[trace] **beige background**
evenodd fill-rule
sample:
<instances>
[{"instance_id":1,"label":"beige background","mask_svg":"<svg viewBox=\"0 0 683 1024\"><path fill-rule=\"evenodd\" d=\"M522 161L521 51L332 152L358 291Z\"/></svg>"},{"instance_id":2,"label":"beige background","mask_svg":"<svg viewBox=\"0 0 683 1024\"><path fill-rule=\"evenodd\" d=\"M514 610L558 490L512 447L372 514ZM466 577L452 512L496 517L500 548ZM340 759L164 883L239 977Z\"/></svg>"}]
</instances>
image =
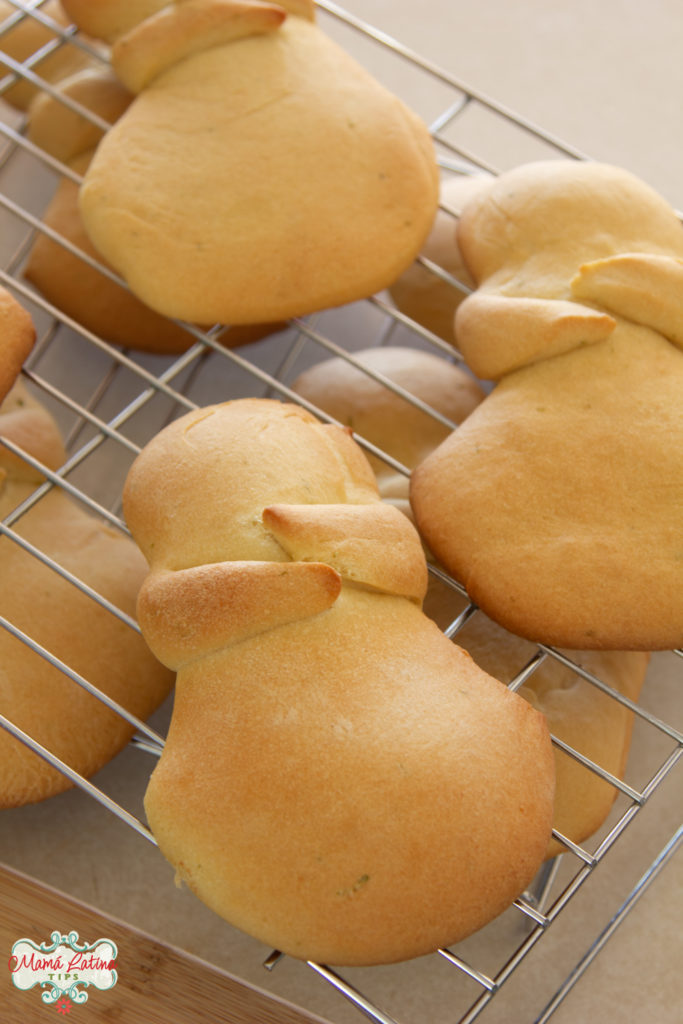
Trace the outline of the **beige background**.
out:
<instances>
[{"instance_id":1,"label":"beige background","mask_svg":"<svg viewBox=\"0 0 683 1024\"><path fill-rule=\"evenodd\" d=\"M683 64L679 58L683 44L683 11L677 0L654 0L645 4L636 0L526 0L513 4L500 0L479 0L468 5L449 0L348 0L345 9L393 36L476 91L487 95L595 159L622 164L646 179L680 209L683 204L683 143L680 136L683 119Z\"/></svg>"}]
</instances>

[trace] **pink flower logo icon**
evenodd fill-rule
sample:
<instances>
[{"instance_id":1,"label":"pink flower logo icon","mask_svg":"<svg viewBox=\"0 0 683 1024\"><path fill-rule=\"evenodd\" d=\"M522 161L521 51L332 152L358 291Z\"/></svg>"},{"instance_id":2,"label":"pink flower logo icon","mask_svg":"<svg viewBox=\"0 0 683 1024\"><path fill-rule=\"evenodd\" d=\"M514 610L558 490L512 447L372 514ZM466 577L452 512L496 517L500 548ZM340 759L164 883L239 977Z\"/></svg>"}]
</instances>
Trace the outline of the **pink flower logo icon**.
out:
<instances>
[{"instance_id":1,"label":"pink flower logo icon","mask_svg":"<svg viewBox=\"0 0 683 1024\"><path fill-rule=\"evenodd\" d=\"M58 1013L64 1015L69 1014L73 1005L71 1001L68 997L61 997L56 1003L56 1008Z\"/></svg>"}]
</instances>

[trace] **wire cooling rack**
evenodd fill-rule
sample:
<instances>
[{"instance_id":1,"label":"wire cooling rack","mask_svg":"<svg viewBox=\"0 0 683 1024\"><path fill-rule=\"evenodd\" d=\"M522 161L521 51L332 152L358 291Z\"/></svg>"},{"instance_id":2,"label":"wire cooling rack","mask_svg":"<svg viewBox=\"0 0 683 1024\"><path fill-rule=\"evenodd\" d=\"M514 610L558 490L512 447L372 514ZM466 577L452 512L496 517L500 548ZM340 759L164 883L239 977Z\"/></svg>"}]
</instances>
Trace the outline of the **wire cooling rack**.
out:
<instances>
[{"instance_id":1,"label":"wire cooling rack","mask_svg":"<svg viewBox=\"0 0 683 1024\"><path fill-rule=\"evenodd\" d=\"M171 418L199 405L246 396L276 397L301 403L327 421L329 416L304 402L289 387L298 372L334 354L357 364L354 353L371 345L406 344L458 360L450 346L399 312L386 295L291 322L276 334L232 350L220 345L218 325L203 332L189 326L188 350L178 356L151 355L123 349L95 335L48 303L26 282L22 271L36 235L47 230L40 218L60 175L78 176L26 140L24 113L3 101L0 150L0 281L31 312L38 330L37 343L23 370L24 379L59 422L67 443L68 459L56 473L44 469L46 483L0 524L0 534L12 543L23 543L14 526L50 487L60 488L125 534L119 500L127 469L145 442ZM633 749L645 752L637 761L637 773L619 779L570 749L586 771L597 773L615 788L615 807L602 829L582 847L557 834L567 852L548 864L534 884L503 917L469 942L433 955L450 966L447 1021L460 1024L488 1017L493 1004L505 1006L511 979L530 974L529 988L536 984L532 954L558 931L584 885L607 871L615 853L640 840L634 824L678 768L683 736L660 709L656 687L636 706L556 649L541 646L519 667L508 685L517 689L548 659L556 660L636 713ZM320 2L318 15L324 28L350 46L421 114L430 127L444 173L498 172L513 164L554 155L581 159L586 156L481 95L333 3ZM675 852L681 841L681 829L667 835L625 892L619 892L604 922L593 930L549 993L538 988L541 1000L524 1020L548 1021ZM38 91L54 92L54 84L40 74L48 57L71 47L102 64L107 59L72 27L57 24L41 3L11 1L0 23L0 52L8 32L28 18L49 30L49 40L20 61L6 55L0 73L0 96L22 80ZM400 993L388 1007L373 995L373 973L335 972L323 964L307 965L342 997L329 1019L346 1021L349 1012L383 1024L404 1024L400 968L391 985ZM93 798L144 839L155 842L141 817L93 782L81 777L3 717L1 725L67 775L86 799ZM131 746L139 752L141 777L149 774L149 755L158 757L163 745L163 732L116 709L137 727ZM2 619L1 626L69 676L75 686L89 684L12 623ZM658 653L652 661L680 684L683 673L682 651ZM450 637L461 635L478 611L470 604L445 630ZM437 266L423 259L423 267L455 289L464 287ZM264 959L276 986L281 955L275 951ZM61 576L65 572L44 551L29 551ZM356 435L361 446L405 471L365 438ZM422 406L410 393L381 381ZM36 462L4 440L17 455ZM442 580L457 590L457 584L441 574Z\"/></svg>"}]
</instances>

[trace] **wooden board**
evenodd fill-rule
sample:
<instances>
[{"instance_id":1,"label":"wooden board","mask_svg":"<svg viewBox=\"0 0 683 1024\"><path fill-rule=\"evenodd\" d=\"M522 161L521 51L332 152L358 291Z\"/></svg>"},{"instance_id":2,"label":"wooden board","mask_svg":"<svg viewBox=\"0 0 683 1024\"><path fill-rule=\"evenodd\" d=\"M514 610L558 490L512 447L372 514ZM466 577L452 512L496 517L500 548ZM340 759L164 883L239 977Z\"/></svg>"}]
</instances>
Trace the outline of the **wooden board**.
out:
<instances>
[{"instance_id":1,"label":"wooden board","mask_svg":"<svg viewBox=\"0 0 683 1024\"><path fill-rule=\"evenodd\" d=\"M0 1019L5 1024L45 1024L65 1021L77 1024L189 1024L196 1021L217 1024L327 1024L322 1018L312 1015L178 949L164 944L134 928L4 865L0 865L0 950L1 954ZM118 949L117 965L118 981L109 991L93 990L86 1003L72 1006L70 1013L60 1015L54 1007L42 1004L37 988L24 992L14 986L7 965L13 943L26 937L36 943L47 942L56 930L66 933L76 930L82 942L92 943L103 937L113 940Z\"/></svg>"}]
</instances>

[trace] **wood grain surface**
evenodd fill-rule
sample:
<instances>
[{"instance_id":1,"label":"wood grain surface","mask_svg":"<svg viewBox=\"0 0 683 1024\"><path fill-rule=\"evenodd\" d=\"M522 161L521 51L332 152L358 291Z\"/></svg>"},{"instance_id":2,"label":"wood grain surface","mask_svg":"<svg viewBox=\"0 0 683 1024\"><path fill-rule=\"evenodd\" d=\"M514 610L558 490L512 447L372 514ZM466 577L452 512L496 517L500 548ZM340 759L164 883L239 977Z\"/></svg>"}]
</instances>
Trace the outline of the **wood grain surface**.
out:
<instances>
[{"instance_id":1,"label":"wood grain surface","mask_svg":"<svg viewBox=\"0 0 683 1024\"><path fill-rule=\"evenodd\" d=\"M235 977L156 939L7 866L0 865L0 946L3 962L0 987L0 1020L5 1024L40 1024L58 1021L74 1021L80 1024L189 1024L196 1022L216 1024L327 1024L324 1020L243 982ZM54 1006L43 1005L37 987L24 992L13 985L7 964L12 946L19 938L29 938L37 944L48 941L55 930L65 933L76 930L80 941L92 943L101 938L111 939L118 948L116 985L108 991L93 990L86 1004L73 1005L69 1013L60 1015Z\"/></svg>"}]
</instances>

